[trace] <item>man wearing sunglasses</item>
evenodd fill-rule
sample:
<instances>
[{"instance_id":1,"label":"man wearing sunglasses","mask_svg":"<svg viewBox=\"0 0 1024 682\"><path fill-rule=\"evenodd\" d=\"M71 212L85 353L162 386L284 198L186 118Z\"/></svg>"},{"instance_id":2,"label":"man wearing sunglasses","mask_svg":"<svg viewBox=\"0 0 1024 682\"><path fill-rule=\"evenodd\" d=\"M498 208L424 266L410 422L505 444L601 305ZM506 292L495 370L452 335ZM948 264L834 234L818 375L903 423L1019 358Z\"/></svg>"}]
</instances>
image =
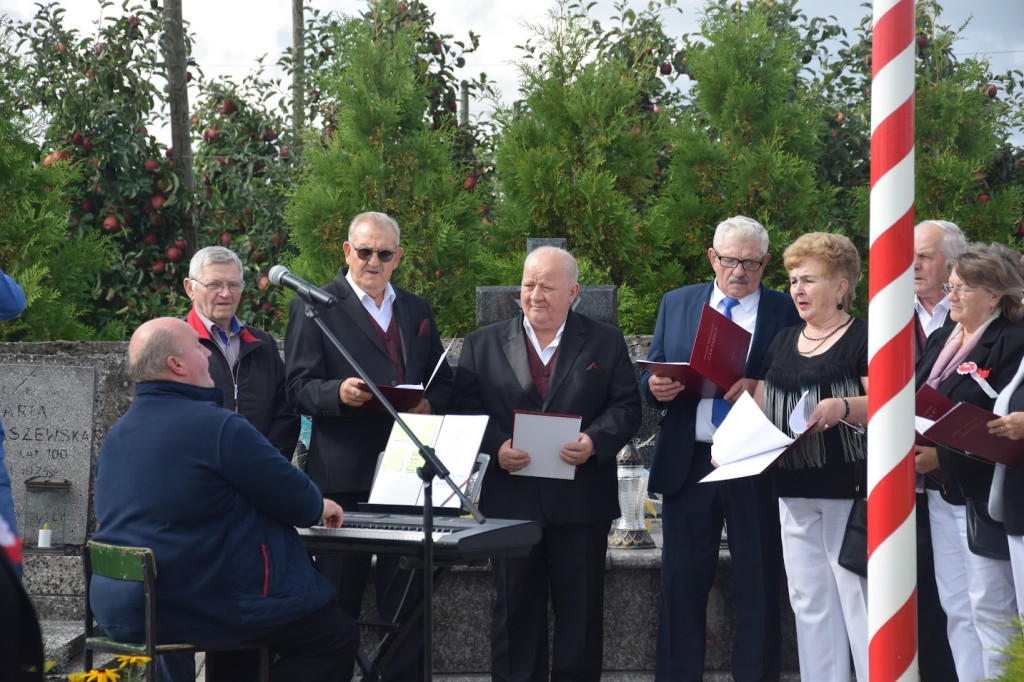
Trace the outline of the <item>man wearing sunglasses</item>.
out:
<instances>
[{"instance_id":1,"label":"man wearing sunglasses","mask_svg":"<svg viewBox=\"0 0 1024 682\"><path fill-rule=\"evenodd\" d=\"M444 351L429 301L389 283L401 259L400 230L396 222L384 213L366 212L353 218L343 248L347 265L323 289L337 298L337 307L320 310L321 319L377 385L426 384ZM350 511L368 499L378 455L384 449L394 421L381 407L367 404L373 396L353 368L323 336L318 327L304 314L304 302L297 298L291 304L286 335L287 392L294 409L313 418L307 472L325 495ZM354 618L358 618L370 563L370 555L356 554L347 556L327 555L316 557L320 570L337 585L341 605ZM396 557L380 556L377 562L378 608L383 617L391 618L410 574L398 570ZM407 636L393 666L383 671L385 680L419 679L422 668L422 632ZM442 413L447 409L454 374L444 361L420 402L409 412ZM413 591L420 589L421 581L413 580Z\"/></svg>"},{"instance_id":2,"label":"man wearing sunglasses","mask_svg":"<svg viewBox=\"0 0 1024 682\"><path fill-rule=\"evenodd\" d=\"M728 481L702 484L698 481L711 471L711 439L730 403L753 386L752 380L740 379L720 401L691 399L679 394L685 387L677 381L644 371L640 378L641 389L652 408L665 411L652 459L649 490L663 494L663 545L655 680L687 682L703 680L708 596L716 573L723 522L726 526L732 562L736 622L732 653L732 673L736 682L778 682L781 673L780 614L781 545L778 507L767 474ZM712 282L687 286L667 293L662 301L647 359L659 362L689 362L703 306L708 304L753 334L745 368L755 371L776 334L784 328L801 321L788 295L764 287L760 282L768 259L769 236L763 225L740 215L718 224L708 256L715 277Z\"/></svg>"}]
</instances>

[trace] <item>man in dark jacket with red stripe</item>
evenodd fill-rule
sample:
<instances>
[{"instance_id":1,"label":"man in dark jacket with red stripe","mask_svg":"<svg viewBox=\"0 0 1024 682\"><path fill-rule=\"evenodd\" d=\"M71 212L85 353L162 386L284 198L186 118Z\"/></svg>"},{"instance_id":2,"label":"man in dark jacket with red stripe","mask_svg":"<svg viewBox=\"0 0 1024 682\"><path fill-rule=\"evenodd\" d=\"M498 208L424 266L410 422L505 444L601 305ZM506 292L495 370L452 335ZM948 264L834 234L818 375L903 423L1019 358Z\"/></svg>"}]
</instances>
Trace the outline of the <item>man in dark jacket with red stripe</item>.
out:
<instances>
[{"instance_id":1,"label":"man in dark jacket with red stripe","mask_svg":"<svg viewBox=\"0 0 1024 682\"><path fill-rule=\"evenodd\" d=\"M343 512L337 504L324 497L305 474L278 456L274 447L243 418L220 407L220 395L208 373L208 351L184 320L163 317L141 325L129 344L128 371L135 384L135 398L126 414L111 427L97 458L94 505L98 525L94 540L121 546L146 546L153 550L157 565L157 632L160 642L186 641L204 647L267 643L272 654L271 680L339 682L351 676L358 636L354 623L335 602L335 591L313 566L294 527L312 525L321 520L330 527L341 526ZM110 636L126 641L141 641L145 627L141 585L94 576L88 589L98 622ZM241 670L220 666L230 679L254 679Z\"/></svg>"},{"instance_id":2,"label":"man in dark jacket with red stripe","mask_svg":"<svg viewBox=\"0 0 1024 682\"><path fill-rule=\"evenodd\" d=\"M300 428L299 418L291 408L285 395L285 367L275 339L269 333L241 323L235 315L244 289L243 267L239 258L232 250L219 246L210 246L197 251L190 262L189 277L184 280L184 289L194 305L186 320L199 336L201 342L210 352L210 374L216 387L224 390L224 407L241 414L289 460L293 455Z\"/></svg>"}]
</instances>

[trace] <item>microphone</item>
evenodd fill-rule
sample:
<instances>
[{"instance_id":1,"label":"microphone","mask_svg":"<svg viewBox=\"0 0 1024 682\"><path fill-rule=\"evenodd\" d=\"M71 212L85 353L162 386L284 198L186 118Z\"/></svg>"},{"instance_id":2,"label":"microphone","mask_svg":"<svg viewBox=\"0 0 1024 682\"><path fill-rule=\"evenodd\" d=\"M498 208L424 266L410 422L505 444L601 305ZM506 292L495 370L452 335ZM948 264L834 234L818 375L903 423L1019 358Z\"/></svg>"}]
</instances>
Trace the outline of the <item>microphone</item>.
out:
<instances>
[{"instance_id":1,"label":"microphone","mask_svg":"<svg viewBox=\"0 0 1024 682\"><path fill-rule=\"evenodd\" d=\"M315 305L319 304L329 308L335 307L337 300L334 296L294 275L284 265L274 265L270 270L268 274L270 282L275 285L285 287L293 290L307 303Z\"/></svg>"}]
</instances>

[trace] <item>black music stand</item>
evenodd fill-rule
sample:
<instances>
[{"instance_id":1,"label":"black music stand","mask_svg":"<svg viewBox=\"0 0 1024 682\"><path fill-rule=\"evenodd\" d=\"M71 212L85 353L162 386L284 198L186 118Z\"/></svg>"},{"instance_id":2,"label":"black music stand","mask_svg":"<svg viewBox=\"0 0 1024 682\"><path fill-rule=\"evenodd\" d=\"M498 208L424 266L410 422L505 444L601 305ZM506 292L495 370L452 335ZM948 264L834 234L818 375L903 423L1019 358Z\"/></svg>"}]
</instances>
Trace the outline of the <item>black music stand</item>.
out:
<instances>
[{"instance_id":1,"label":"black music stand","mask_svg":"<svg viewBox=\"0 0 1024 682\"><path fill-rule=\"evenodd\" d=\"M423 444L417 437L372 380L320 318L312 298L298 290L299 295L305 302L305 316L313 321L324 335L352 367L385 409L415 445L424 462L423 466L417 468L417 473L423 482L423 576L424 598L423 606L424 648L424 679L429 682L432 678L432 634L434 565L433 552L433 519L432 484L435 477L440 477L460 500L464 509L469 512L478 523L483 524L486 520L475 503L452 481L449 470L437 456L432 448Z\"/></svg>"}]
</instances>

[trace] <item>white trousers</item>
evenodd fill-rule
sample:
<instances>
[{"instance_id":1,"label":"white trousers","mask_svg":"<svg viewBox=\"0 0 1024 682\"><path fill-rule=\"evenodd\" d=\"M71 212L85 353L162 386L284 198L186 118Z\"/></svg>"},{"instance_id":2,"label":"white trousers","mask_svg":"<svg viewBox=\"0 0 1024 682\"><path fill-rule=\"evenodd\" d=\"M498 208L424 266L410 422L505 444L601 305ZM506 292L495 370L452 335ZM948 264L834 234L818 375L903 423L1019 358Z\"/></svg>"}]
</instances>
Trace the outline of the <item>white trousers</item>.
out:
<instances>
[{"instance_id":1,"label":"white trousers","mask_svg":"<svg viewBox=\"0 0 1024 682\"><path fill-rule=\"evenodd\" d=\"M1005 657L1000 650L1007 644L1012 633L1011 623L1017 612L1012 571L1009 561L994 560L976 555L968 549L965 506L948 504L938 491L927 490L936 579L941 604L947 615L947 631L959 680L965 682L994 678L1000 674Z\"/></svg>"},{"instance_id":2,"label":"white trousers","mask_svg":"<svg viewBox=\"0 0 1024 682\"><path fill-rule=\"evenodd\" d=\"M850 650L858 680L868 680L867 580L839 565L838 556L853 500L804 498L780 498L779 503L783 553L788 582L789 595L795 618L801 679L817 682L850 682Z\"/></svg>"},{"instance_id":3,"label":"white trousers","mask_svg":"<svg viewBox=\"0 0 1024 682\"><path fill-rule=\"evenodd\" d=\"M1015 589L1017 607L1020 614L1024 619L1024 536L1012 535L1008 535L1008 542L1010 550L1012 572Z\"/></svg>"}]
</instances>

